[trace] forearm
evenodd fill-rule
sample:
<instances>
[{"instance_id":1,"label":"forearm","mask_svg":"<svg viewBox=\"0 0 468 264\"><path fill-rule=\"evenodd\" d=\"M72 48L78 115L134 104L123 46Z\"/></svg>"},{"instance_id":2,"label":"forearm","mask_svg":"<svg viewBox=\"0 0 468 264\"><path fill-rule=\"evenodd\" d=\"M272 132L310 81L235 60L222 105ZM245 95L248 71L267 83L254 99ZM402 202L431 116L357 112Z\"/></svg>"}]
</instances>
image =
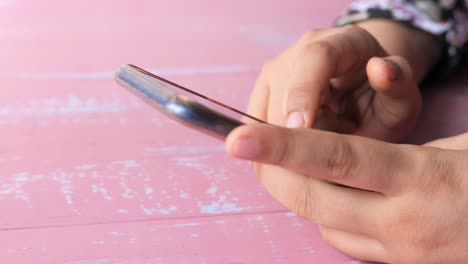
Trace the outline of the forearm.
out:
<instances>
[{"instance_id":1,"label":"forearm","mask_svg":"<svg viewBox=\"0 0 468 264\"><path fill-rule=\"evenodd\" d=\"M442 52L442 43L433 36L428 33L405 26L400 23L389 20L379 19L372 19L357 23L358 26L365 29L374 36L383 48L391 55L397 55L406 58L412 67L415 78L420 82L438 61Z\"/></svg>"}]
</instances>

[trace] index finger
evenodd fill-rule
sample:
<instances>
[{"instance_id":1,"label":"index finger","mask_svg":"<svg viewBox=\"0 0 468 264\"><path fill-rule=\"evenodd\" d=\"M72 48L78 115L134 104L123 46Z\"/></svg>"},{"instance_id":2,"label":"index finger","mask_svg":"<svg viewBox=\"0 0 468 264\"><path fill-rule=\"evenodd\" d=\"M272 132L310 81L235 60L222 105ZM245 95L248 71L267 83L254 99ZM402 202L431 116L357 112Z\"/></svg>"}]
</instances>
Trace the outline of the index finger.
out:
<instances>
[{"instance_id":1,"label":"index finger","mask_svg":"<svg viewBox=\"0 0 468 264\"><path fill-rule=\"evenodd\" d=\"M296 56L292 58L290 67L291 73L291 78L290 83L287 88L288 92L285 105L287 114L291 119L288 120L288 127L311 127L314 123L316 118L316 114L320 106L322 95L327 89L330 89L330 80L352 72L360 67L364 70L367 62L373 56L380 55L382 50L377 41L366 31L356 26L347 26L332 34L328 33L322 34L315 32L307 33L299 43L297 47ZM363 78L360 75L356 76L351 76L347 79L358 78Z\"/></svg>"}]
</instances>

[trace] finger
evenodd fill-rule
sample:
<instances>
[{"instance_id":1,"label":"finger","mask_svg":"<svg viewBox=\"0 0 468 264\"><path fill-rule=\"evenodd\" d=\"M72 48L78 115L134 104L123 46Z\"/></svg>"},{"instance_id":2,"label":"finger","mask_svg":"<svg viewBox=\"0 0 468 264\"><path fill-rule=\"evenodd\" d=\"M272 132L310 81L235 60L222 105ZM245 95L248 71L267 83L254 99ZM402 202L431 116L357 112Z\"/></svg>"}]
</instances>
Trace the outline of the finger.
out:
<instances>
[{"instance_id":1,"label":"finger","mask_svg":"<svg viewBox=\"0 0 468 264\"><path fill-rule=\"evenodd\" d=\"M452 137L440 139L424 144L427 146L439 148L443 149L458 150L468 150L468 133L464 133L466 134L463 134Z\"/></svg>"},{"instance_id":2,"label":"finger","mask_svg":"<svg viewBox=\"0 0 468 264\"><path fill-rule=\"evenodd\" d=\"M270 95L268 82L265 78L266 73L267 69L266 70L267 66L264 66L264 68L260 74L257 80L249 101L247 111L248 114L263 121L267 121L268 117L269 99ZM251 123L250 119L246 119L242 120L247 123Z\"/></svg>"},{"instance_id":3,"label":"finger","mask_svg":"<svg viewBox=\"0 0 468 264\"><path fill-rule=\"evenodd\" d=\"M334 78L353 71L357 67L362 64L364 66L368 59L372 56L378 55L381 50L376 41L364 30L354 26L344 28L338 33L321 38L317 41L304 45L299 45L297 53L291 65L291 80L287 88L288 92L285 105L286 111L288 115L288 127L310 127L315 121L317 112L320 106L320 102L324 91L330 88L330 80Z\"/></svg>"},{"instance_id":4,"label":"finger","mask_svg":"<svg viewBox=\"0 0 468 264\"><path fill-rule=\"evenodd\" d=\"M310 177L306 177L285 169L269 165L262 165L256 169L261 182L274 198L299 216L319 224L350 232L368 235L375 233L378 229L379 220L383 212L382 206L386 200L383 196L377 193L344 187L324 182Z\"/></svg>"},{"instance_id":5,"label":"finger","mask_svg":"<svg viewBox=\"0 0 468 264\"><path fill-rule=\"evenodd\" d=\"M228 152L235 157L286 167L298 173L309 176L326 179L334 182L352 187L378 192L389 195L398 194L414 187L420 175L418 169L423 168L422 149L415 147L403 145L395 145L370 139L308 129L289 129L267 125L256 125L237 128L229 135L226 142Z\"/></svg>"},{"instance_id":6,"label":"finger","mask_svg":"<svg viewBox=\"0 0 468 264\"><path fill-rule=\"evenodd\" d=\"M370 60L367 66L367 73L370 85L376 92L376 95L373 101L373 107L379 110L377 119L381 122L376 122L370 123L365 129L366 133L355 132L356 135L367 136L382 135L395 141L400 140L413 128L407 125L416 123L422 104L422 100L420 94L418 85L414 78L410 65L403 57L393 56L392 57L380 58L375 57ZM392 135L388 135L390 130Z\"/></svg>"},{"instance_id":7,"label":"finger","mask_svg":"<svg viewBox=\"0 0 468 264\"><path fill-rule=\"evenodd\" d=\"M414 78L412 69L408 62L403 57L397 56L389 56L391 57L379 58L375 57L369 60L367 66L367 70L369 81L374 90L383 95L397 99L403 99L409 96L407 95L419 94L417 82Z\"/></svg>"},{"instance_id":8,"label":"finger","mask_svg":"<svg viewBox=\"0 0 468 264\"><path fill-rule=\"evenodd\" d=\"M322 107L317 117L316 124L315 122L314 128L317 129L336 132L337 133L350 134L357 128L356 122L350 119L343 115L337 114L337 111L328 107Z\"/></svg>"},{"instance_id":9,"label":"finger","mask_svg":"<svg viewBox=\"0 0 468 264\"><path fill-rule=\"evenodd\" d=\"M368 261L383 262L381 263L387 262L386 253L385 249L381 243L377 240L364 236L342 231L337 229L329 228L323 226L319 226L320 231L322 236L325 241L333 247L347 255L359 259Z\"/></svg>"},{"instance_id":10,"label":"finger","mask_svg":"<svg viewBox=\"0 0 468 264\"><path fill-rule=\"evenodd\" d=\"M367 80L367 75L365 65L365 63L359 63L363 65L356 66L353 67L354 69L338 77L332 79L330 83L331 83L331 87L338 92L341 92L355 89L356 87L360 85Z\"/></svg>"}]
</instances>

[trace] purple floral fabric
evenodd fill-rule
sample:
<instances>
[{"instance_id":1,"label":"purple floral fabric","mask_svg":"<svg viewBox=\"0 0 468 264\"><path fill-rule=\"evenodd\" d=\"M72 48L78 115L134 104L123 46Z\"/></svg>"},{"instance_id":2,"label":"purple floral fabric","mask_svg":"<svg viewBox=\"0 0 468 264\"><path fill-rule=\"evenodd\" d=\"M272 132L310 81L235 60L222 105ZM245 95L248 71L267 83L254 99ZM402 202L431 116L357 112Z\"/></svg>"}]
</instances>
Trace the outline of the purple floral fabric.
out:
<instances>
[{"instance_id":1,"label":"purple floral fabric","mask_svg":"<svg viewBox=\"0 0 468 264\"><path fill-rule=\"evenodd\" d=\"M351 2L345 15L338 19L337 26L341 26L369 19L376 18L390 19L404 24L430 33L441 39L446 45L446 51L439 67L446 72L450 71L458 65L463 54L468 40L468 0L356 0Z\"/></svg>"}]
</instances>

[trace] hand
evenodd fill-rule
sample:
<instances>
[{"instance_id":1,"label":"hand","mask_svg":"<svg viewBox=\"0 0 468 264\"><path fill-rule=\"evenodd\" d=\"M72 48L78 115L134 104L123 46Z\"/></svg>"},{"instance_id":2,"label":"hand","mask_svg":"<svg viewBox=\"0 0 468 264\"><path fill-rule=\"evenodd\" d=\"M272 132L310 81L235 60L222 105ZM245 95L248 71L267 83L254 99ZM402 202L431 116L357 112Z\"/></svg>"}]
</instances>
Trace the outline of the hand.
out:
<instances>
[{"instance_id":1,"label":"hand","mask_svg":"<svg viewBox=\"0 0 468 264\"><path fill-rule=\"evenodd\" d=\"M307 129L289 129L268 125L252 125L238 128L229 135L226 143L229 153L239 158L255 161L254 168L264 186L275 198L298 215L317 223L325 240L339 250L353 257L365 260L395 263L465 263L468 257L468 134L454 138L435 141L425 146L397 145L360 137ZM466 150L448 150L443 147Z\"/></svg>"},{"instance_id":2,"label":"hand","mask_svg":"<svg viewBox=\"0 0 468 264\"><path fill-rule=\"evenodd\" d=\"M417 52L407 52L413 49L409 43L422 43L422 39L428 42L433 40L424 33L418 32L411 34L410 29L393 23L375 22L369 27L366 23L363 27L351 26L340 28L318 30L307 33L294 45L274 60L266 63L258 79L249 103L248 113L272 124L291 127L313 127L343 133L347 133L390 141L397 141L408 135L415 123L421 108L421 99L418 86L419 81L431 66L432 60L424 59L432 57L426 54L416 57ZM396 44L386 40L382 40L387 47L383 48L370 31L386 30ZM385 49L394 51L393 54L401 54L406 56L391 56ZM407 43L403 40L407 38L411 40ZM407 60L411 59L411 65ZM425 46L421 44L420 49Z\"/></svg>"}]
</instances>

